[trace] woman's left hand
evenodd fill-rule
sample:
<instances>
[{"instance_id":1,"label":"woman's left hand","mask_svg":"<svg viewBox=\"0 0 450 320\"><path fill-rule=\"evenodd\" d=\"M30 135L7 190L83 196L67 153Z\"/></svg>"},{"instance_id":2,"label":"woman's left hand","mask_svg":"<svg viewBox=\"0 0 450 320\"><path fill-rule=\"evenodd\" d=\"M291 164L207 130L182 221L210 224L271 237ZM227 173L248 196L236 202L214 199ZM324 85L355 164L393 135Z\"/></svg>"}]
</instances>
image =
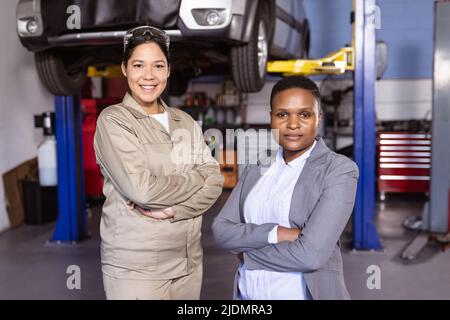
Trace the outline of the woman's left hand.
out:
<instances>
[{"instance_id":1,"label":"woman's left hand","mask_svg":"<svg viewBox=\"0 0 450 320\"><path fill-rule=\"evenodd\" d=\"M138 209L141 213L142 214L146 216L151 217L155 219L163 220L172 218L174 215L174 211L171 207L160 210L149 210L143 209L138 207ZM139 210L142 209L143 211Z\"/></svg>"}]
</instances>

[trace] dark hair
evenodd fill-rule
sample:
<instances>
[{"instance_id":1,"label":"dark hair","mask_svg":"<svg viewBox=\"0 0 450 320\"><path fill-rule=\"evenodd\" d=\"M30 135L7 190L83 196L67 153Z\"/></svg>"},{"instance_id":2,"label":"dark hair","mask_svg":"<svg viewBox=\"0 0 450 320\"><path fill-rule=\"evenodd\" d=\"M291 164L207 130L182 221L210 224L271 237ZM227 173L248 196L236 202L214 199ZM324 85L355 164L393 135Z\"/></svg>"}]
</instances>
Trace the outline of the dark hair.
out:
<instances>
[{"instance_id":1,"label":"dark hair","mask_svg":"<svg viewBox=\"0 0 450 320\"><path fill-rule=\"evenodd\" d=\"M154 37L150 35L145 35L141 36L138 36L131 39L129 41L124 51L123 58L123 63L126 65L129 59L132 55L134 51L135 48L142 44L150 43L154 43L158 45L162 51L167 60L168 64L170 64L170 57L169 50L164 40L157 37Z\"/></svg>"},{"instance_id":2,"label":"dark hair","mask_svg":"<svg viewBox=\"0 0 450 320\"><path fill-rule=\"evenodd\" d=\"M270 106L272 110L272 103L275 96L282 91L295 88L304 89L310 91L315 98L318 104L318 111L320 112L321 108L320 105L321 97L319 89L315 83L310 79L304 76L289 76L285 77L276 83L272 89L270 99Z\"/></svg>"}]
</instances>

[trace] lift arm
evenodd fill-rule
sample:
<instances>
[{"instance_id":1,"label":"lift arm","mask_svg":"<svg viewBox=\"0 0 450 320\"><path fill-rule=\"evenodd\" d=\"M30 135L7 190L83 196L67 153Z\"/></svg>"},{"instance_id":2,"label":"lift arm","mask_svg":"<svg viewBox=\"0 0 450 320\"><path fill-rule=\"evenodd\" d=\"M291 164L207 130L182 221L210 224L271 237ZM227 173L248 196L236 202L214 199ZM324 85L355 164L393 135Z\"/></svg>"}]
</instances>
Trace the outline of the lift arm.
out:
<instances>
[{"instance_id":1,"label":"lift arm","mask_svg":"<svg viewBox=\"0 0 450 320\"><path fill-rule=\"evenodd\" d=\"M334 52L323 58L319 59L304 60L300 59L294 60L277 60L268 62L267 69L268 73L281 73L285 76L294 75L307 75L342 74L348 71L354 71L354 57L353 53L354 51L353 47L344 47L339 50Z\"/></svg>"}]
</instances>

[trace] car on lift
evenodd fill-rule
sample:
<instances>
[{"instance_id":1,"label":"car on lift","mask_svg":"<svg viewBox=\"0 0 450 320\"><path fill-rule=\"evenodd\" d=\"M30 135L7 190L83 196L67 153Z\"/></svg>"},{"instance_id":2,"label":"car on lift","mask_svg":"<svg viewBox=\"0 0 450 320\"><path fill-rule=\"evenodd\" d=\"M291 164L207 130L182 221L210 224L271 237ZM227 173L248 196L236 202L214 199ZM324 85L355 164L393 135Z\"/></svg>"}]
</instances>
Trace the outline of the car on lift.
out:
<instances>
[{"instance_id":1,"label":"car on lift","mask_svg":"<svg viewBox=\"0 0 450 320\"><path fill-rule=\"evenodd\" d=\"M274 59L306 58L309 52L310 42L310 30L302 0L136 0L132 1L110 0L19 0L16 11L18 35L22 44L35 55L36 67L40 78L46 88L54 95L72 95L80 92L86 79L88 66L103 68L112 64L120 64L122 56L123 40L126 30L141 25L151 25L165 30L171 38L171 68L172 72L169 85L169 94L180 95L185 92L190 80L202 75L231 75L237 89L242 92L258 92L265 83L267 60Z\"/></svg>"}]
</instances>

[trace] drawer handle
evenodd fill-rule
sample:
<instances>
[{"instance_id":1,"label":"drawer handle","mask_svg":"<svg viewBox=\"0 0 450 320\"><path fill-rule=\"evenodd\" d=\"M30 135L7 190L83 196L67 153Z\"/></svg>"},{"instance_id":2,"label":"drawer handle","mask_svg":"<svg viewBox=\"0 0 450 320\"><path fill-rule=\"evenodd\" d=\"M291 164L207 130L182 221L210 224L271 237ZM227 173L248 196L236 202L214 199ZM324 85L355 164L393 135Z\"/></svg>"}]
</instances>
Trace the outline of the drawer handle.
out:
<instances>
[{"instance_id":1,"label":"drawer handle","mask_svg":"<svg viewBox=\"0 0 450 320\"><path fill-rule=\"evenodd\" d=\"M409 176L391 175L382 175L378 178L381 180L414 180L427 181L431 180L429 176Z\"/></svg>"}]
</instances>

